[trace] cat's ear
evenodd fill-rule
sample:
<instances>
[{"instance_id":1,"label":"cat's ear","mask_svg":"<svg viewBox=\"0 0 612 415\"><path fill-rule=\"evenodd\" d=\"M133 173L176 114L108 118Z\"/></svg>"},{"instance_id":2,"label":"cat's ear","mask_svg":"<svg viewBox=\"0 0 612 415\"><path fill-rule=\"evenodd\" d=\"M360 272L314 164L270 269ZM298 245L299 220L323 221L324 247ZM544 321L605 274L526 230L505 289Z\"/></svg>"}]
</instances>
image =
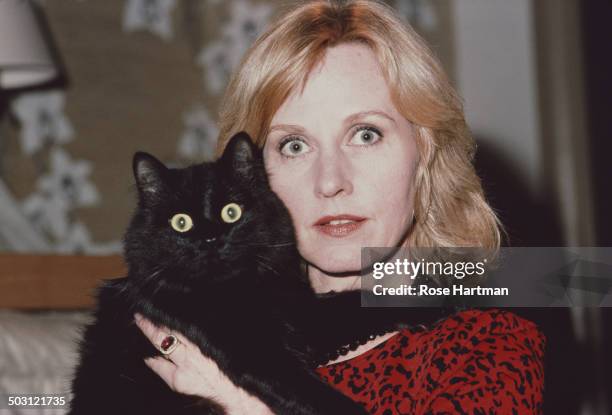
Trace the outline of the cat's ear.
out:
<instances>
[{"instance_id":1,"label":"cat's ear","mask_svg":"<svg viewBox=\"0 0 612 415\"><path fill-rule=\"evenodd\" d=\"M141 194L148 195L156 195L160 193L164 182L164 176L168 169L167 169L165 165L153 156L144 152L136 152L133 158L133 170L136 183Z\"/></svg>"},{"instance_id":2,"label":"cat's ear","mask_svg":"<svg viewBox=\"0 0 612 415\"><path fill-rule=\"evenodd\" d=\"M230 139L221 157L221 161L225 166L233 171L244 172L248 172L251 170L254 161L260 150L255 145L249 135L245 132L239 132Z\"/></svg>"}]
</instances>

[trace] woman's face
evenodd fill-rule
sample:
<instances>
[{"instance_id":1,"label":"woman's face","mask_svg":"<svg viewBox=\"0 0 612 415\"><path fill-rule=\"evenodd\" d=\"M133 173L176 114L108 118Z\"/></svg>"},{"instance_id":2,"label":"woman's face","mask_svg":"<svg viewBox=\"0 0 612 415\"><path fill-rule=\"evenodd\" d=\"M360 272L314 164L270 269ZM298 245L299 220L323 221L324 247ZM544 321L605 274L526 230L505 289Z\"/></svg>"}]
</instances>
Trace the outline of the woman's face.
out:
<instances>
[{"instance_id":1,"label":"woman's face","mask_svg":"<svg viewBox=\"0 0 612 415\"><path fill-rule=\"evenodd\" d=\"M291 94L274 116L264 148L264 157L272 188L287 206L292 216L297 235L299 251L305 260L327 274L359 271L361 267L360 253L361 247L397 246L408 231L412 218L414 193L412 183L418 157L412 125L394 108L387 85L373 54L368 47L358 44L342 44L329 49L320 65L312 71L302 93L298 91Z\"/></svg>"}]
</instances>

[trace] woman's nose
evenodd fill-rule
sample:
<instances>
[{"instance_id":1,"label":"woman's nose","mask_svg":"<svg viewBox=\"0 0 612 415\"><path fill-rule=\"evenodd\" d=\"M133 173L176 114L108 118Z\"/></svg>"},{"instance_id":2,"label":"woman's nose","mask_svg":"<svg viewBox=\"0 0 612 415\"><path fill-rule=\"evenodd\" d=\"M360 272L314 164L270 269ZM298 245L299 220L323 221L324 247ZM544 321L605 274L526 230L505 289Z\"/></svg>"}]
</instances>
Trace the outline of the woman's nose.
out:
<instances>
[{"instance_id":1,"label":"woman's nose","mask_svg":"<svg viewBox=\"0 0 612 415\"><path fill-rule=\"evenodd\" d=\"M353 184L350 175L350 167L349 162L340 151L336 150L330 154L320 156L316 165L316 174L315 191L318 196L329 198L345 194L351 194L353 190Z\"/></svg>"}]
</instances>

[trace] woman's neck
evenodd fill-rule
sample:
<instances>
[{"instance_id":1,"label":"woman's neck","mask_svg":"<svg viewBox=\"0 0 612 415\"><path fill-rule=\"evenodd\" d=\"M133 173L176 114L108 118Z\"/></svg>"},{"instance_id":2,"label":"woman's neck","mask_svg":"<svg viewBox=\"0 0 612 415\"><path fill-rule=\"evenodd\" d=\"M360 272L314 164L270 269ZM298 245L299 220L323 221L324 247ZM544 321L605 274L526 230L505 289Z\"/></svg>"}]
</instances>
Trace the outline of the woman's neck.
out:
<instances>
[{"instance_id":1,"label":"woman's neck","mask_svg":"<svg viewBox=\"0 0 612 415\"><path fill-rule=\"evenodd\" d=\"M327 274L315 267L309 265L308 270L308 274L311 285L316 293L324 293L332 291L338 292L342 291L359 290L361 287L360 275L338 277Z\"/></svg>"},{"instance_id":2,"label":"woman's neck","mask_svg":"<svg viewBox=\"0 0 612 415\"><path fill-rule=\"evenodd\" d=\"M359 275L338 277L339 276L332 276L312 266L308 266L308 272L309 280L315 292L320 293L324 293L332 291L338 292L342 291L359 290L361 287L361 280ZM393 331L377 337L360 346L356 349L351 351L347 354L325 364L326 365L337 363L350 359L364 353L398 333L397 331Z\"/></svg>"}]
</instances>

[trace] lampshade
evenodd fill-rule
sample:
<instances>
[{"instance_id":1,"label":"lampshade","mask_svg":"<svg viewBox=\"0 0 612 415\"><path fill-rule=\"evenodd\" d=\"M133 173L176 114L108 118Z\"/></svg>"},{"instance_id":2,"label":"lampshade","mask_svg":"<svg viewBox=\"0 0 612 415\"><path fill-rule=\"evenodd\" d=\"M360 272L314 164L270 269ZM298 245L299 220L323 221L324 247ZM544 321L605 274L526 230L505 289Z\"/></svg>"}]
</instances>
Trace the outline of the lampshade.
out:
<instances>
[{"instance_id":1,"label":"lampshade","mask_svg":"<svg viewBox=\"0 0 612 415\"><path fill-rule=\"evenodd\" d=\"M57 71L29 0L0 0L0 89L6 89L30 86L47 81L56 76Z\"/></svg>"}]
</instances>

